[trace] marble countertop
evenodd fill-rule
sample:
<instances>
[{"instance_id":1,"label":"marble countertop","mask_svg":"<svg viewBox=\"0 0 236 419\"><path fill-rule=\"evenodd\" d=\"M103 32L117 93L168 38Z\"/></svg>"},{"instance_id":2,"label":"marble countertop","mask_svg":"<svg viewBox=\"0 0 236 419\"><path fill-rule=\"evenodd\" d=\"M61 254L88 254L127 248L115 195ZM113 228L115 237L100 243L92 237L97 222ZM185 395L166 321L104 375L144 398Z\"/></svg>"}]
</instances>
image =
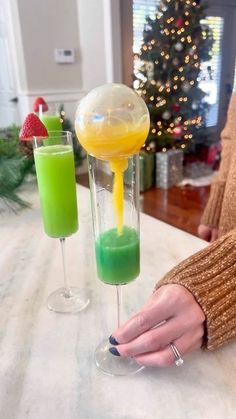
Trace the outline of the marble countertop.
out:
<instances>
[{"instance_id":1,"label":"marble countertop","mask_svg":"<svg viewBox=\"0 0 236 419\"><path fill-rule=\"evenodd\" d=\"M7 419L197 419L234 419L236 414L236 344L231 344L213 353L196 352L186 357L185 365L181 368L156 369L147 368L135 376L125 377L114 377L106 376L96 368L93 356L95 347L105 337L110 335L116 322L115 289L100 282L96 277L93 248L89 193L87 189L78 186L78 196L80 220L80 228L77 234L67 240L67 265L71 285L87 288L92 302L84 311L74 315L58 314L49 311L46 307L47 296L62 284L61 254L58 240L47 237L43 231L39 208L38 196L35 185L30 183L22 194L32 203L32 207L15 214L8 210L0 214L0 398L0 419ZM203 241L146 215L141 214L141 275L135 282L124 287L124 319L141 306L152 291L155 283L167 271L180 261L206 245Z\"/></svg>"}]
</instances>

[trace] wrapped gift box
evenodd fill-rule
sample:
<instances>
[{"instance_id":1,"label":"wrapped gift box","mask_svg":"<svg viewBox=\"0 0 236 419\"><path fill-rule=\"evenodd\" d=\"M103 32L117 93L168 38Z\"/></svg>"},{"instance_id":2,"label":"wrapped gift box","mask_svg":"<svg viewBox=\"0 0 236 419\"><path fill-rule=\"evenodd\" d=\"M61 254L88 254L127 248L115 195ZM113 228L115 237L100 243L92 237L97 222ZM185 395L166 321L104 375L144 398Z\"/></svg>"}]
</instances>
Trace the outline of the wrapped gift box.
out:
<instances>
[{"instance_id":1,"label":"wrapped gift box","mask_svg":"<svg viewBox=\"0 0 236 419\"><path fill-rule=\"evenodd\" d=\"M180 183L183 177L183 151L178 149L173 150L169 150L165 152L156 152L156 186L163 189L167 189Z\"/></svg>"},{"instance_id":2,"label":"wrapped gift box","mask_svg":"<svg viewBox=\"0 0 236 419\"><path fill-rule=\"evenodd\" d=\"M140 191L143 192L149 189L150 188L154 185L154 178L155 158L155 153L149 153L141 150L140 155Z\"/></svg>"}]
</instances>

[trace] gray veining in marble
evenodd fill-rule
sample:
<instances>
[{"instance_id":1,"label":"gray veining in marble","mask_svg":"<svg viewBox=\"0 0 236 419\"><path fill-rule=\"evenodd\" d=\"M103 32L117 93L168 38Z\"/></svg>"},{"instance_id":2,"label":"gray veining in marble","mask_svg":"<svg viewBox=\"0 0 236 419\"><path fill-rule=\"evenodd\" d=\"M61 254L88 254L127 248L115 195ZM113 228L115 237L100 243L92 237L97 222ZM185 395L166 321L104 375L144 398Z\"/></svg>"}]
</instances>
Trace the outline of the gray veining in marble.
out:
<instances>
[{"instance_id":1,"label":"gray veining in marble","mask_svg":"<svg viewBox=\"0 0 236 419\"><path fill-rule=\"evenodd\" d=\"M109 336L115 325L115 288L102 284L96 277L91 226L89 192L84 187L78 187L80 226L79 232L67 240L67 265L71 284L87 288L91 298L91 303L84 312L73 315L56 314L48 311L45 305L48 294L61 285L62 275L59 241L47 237L43 231L36 188L34 184L29 184L23 194L32 204L32 208L22 211L16 215L8 211L0 214L0 400L0 419L185 419L232 419L236 417L236 345L231 344L213 353L204 353L200 351L188 356L183 368L155 369L148 368L133 377L110 377L102 374L95 366L93 356L95 347L104 336ZM142 271L139 279L124 288L124 318L138 309L152 291L155 283L167 271L184 258L205 246L205 242L150 217L141 215Z\"/></svg>"}]
</instances>

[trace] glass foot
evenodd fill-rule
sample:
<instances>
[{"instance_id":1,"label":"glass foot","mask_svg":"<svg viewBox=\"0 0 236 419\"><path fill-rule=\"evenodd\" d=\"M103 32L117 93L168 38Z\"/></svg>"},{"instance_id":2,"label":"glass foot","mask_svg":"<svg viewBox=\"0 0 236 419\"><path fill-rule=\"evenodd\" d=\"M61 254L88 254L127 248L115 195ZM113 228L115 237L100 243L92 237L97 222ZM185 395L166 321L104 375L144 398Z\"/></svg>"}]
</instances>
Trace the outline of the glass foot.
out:
<instances>
[{"instance_id":1,"label":"glass foot","mask_svg":"<svg viewBox=\"0 0 236 419\"><path fill-rule=\"evenodd\" d=\"M113 355L109 352L109 348L113 345L110 344L108 340L104 340L96 349L95 354L95 361L97 366L100 370L106 374L114 376L125 376L135 374L145 368L137 363L133 358L125 358Z\"/></svg>"},{"instance_id":2,"label":"glass foot","mask_svg":"<svg viewBox=\"0 0 236 419\"><path fill-rule=\"evenodd\" d=\"M60 313L75 313L80 311L86 308L90 301L87 294L85 290L82 290L75 287L72 287L68 289L64 288L61 288L52 293L48 298L47 303L47 307L51 310Z\"/></svg>"}]
</instances>

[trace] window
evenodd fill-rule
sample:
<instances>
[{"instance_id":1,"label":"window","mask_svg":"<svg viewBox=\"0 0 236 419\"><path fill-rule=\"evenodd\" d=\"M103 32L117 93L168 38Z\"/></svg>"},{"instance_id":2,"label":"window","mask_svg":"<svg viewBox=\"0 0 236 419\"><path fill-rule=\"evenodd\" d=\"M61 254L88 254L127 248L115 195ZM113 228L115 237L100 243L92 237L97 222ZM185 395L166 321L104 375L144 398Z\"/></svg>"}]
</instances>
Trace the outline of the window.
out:
<instances>
[{"instance_id":1,"label":"window","mask_svg":"<svg viewBox=\"0 0 236 419\"><path fill-rule=\"evenodd\" d=\"M204 25L208 25L212 29L214 41L212 52L212 56L211 60L201 63L201 72L199 76L199 86L207 95L205 99L210 106L209 112L207 116L207 126L209 127L217 125L218 119L219 95L220 86L221 70L221 42L223 34L223 30L224 20L222 17L217 17L209 16L201 22L204 32Z\"/></svg>"},{"instance_id":2,"label":"window","mask_svg":"<svg viewBox=\"0 0 236 419\"><path fill-rule=\"evenodd\" d=\"M207 126L209 127L217 125L218 117L219 94L221 73L221 44L223 33L224 20L222 17L214 16L209 16L201 22L204 30L204 25L209 25L213 32L214 44L212 54L212 59L207 62L203 62L201 65L201 72L199 76L199 86L207 95L205 99L210 106L210 110L207 116ZM143 38L143 32L146 16L150 16L151 18L155 18L157 7L160 3L161 0L133 0L133 41L134 63L134 72L138 75L140 66L140 60L138 54L139 53ZM235 79L234 86L236 89L236 66L235 69Z\"/></svg>"},{"instance_id":3,"label":"window","mask_svg":"<svg viewBox=\"0 0 236 419\"><path fill-rule=\"evenodd\" d=\"M153 19L155 19L156 11L158 6L160 2L160 0L133 0L133 50L134 54L138 54L139 53L143 38L143 33L144 25L146 20L146 16L150 16Z\"/></svg>"},{"instance_id":4,"label":"window","mask_svg":"<svg viewBox=\"0 0 236 419\"><path fill-rule=\"evenodd\" d=\"M235 67L234 76L234 80L233 91L235 91L236 89L236 60L235 62Z\"/></svg>"}]
</instances>

